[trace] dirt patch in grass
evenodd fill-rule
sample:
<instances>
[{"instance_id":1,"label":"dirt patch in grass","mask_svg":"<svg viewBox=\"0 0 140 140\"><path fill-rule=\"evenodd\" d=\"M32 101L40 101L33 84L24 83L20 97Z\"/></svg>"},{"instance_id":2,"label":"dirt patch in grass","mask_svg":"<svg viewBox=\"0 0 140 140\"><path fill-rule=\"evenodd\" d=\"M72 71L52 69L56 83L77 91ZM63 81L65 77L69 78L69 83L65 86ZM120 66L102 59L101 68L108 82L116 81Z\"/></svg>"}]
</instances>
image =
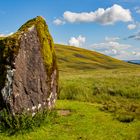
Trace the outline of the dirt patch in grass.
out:
<instances>
[{"instance_id":1,"label":"dirt patch in grass","mask_svg":"<svg viewBox=\"0 0 140 140\"><path fill-rule=\"evenodd\" d=\"M63 109L59 109L61 110L57 110L58 115L61 116L67 116L71 114L71 111L69 110Z\"/></svg>"}]
</instances>

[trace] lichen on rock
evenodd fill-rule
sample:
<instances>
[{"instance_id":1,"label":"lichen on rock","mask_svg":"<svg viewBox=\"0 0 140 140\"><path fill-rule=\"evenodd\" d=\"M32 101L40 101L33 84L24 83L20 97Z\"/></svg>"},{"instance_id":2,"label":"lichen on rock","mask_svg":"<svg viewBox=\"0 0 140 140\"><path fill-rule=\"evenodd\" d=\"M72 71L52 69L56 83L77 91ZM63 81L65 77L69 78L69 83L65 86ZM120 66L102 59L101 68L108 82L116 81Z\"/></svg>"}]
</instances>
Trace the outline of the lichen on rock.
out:
<instances>
[{"instance_id":1,"label":"lichen on rock","mask_svg":"<svg viewBox=\"0 0 140 140\"><path fill-rule=\"evenodd\" d=\"M33 115L40 110L48 108L49 109L53 107L57 97L58 87L58 75L57 62L54 47L53 40L49 32L48 27L45 21L42 17L39 16L30 20L23 25L21 27L17 32L10 36L6 37L1 37L0 40L0 110L6 108L8 112L14 115L15 114L29 113Z\"/></svg>"}]
</instances>

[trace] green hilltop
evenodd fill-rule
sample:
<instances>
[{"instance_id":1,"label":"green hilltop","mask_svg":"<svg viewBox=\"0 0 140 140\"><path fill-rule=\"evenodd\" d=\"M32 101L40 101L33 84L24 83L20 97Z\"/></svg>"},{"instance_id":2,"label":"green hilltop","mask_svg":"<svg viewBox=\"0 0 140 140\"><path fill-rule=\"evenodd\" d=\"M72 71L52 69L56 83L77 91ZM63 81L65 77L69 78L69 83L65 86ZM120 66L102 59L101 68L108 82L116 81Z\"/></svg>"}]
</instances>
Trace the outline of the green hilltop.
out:
<instances>
[{"instance_id":1,"label":"green hilltop","mask_svg":"<svg viewBox=\"0 0 140 140\"><path fill-rule=\"evenodd\" d=\"M59 70L61 71L76 70L82 70L84 71L98 69L111 69L122 68L126 68L139 67L136 65L130 64L126 62L113 58L97 52L88 50L82 48L78 48L73 46L69 46L65 45L55 44L55 48L58 61Z\"/></svg>"}]
</instances>

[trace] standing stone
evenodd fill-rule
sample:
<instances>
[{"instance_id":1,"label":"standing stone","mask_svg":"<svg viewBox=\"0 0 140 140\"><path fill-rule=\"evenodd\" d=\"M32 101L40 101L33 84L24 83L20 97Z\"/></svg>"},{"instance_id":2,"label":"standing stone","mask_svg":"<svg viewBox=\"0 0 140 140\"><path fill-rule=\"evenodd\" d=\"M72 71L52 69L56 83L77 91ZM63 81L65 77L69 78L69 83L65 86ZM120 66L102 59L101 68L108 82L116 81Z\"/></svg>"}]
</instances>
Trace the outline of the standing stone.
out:
<instances>
[{"instance_id":1,"label":"standing stone","mask_svg":"<svg viewBox=\"0 0 140 140\"><path fill-rule=\"evenodd\" d=\"M29 113L33 115L40 110L46 109L50 109L53 107L57 97L58 85L58 73L53 41L45 21L42 17L39 16L27 22L23 25L21 27L17 32L10 36L0 38L0 110L6 108L8 112L14 115L16 114Z\"/></svg>"}]
</instances>

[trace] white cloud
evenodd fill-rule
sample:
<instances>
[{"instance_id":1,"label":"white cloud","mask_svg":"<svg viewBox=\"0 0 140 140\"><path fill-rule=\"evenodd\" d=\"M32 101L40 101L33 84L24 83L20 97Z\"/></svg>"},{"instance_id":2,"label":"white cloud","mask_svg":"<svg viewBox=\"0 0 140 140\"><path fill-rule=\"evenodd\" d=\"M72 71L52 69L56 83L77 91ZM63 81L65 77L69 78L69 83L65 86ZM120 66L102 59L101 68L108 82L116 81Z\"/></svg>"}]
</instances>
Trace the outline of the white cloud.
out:
<instances>
[{"instance_id":1,"label":"white cloud","mask_svg":"<svg viewBox=\"0 0 140 140\"><path fill-rule=\"evenodd\" d=\"M132 30L140 27L140 22L136 21L133 21L133 23L128 25L127 28L130 30Z\"/></svg>"},{"instance_id":2,"label":"white cloud","mask_svg":"<svg viewBox=\"0 0 140 140\"><path fill-rule=\"evenodd\" d=\"M77 38L75 37L71 37L69 41L68 42L69 45L79 47L83 47L81 46L85 43L86 39L86 38L81 35L80 34Z\"/></svg>"},{"instance_id":3,"label":"white cloud","mask_svg":"<svg viewBox=\"0 0 140 140\"><path fill-rule=\"evenodd\" d=\"M97 22L101 24L106 25L113 24L119 21L125 22L132 21L132 18L131 13L129 9L124 9L122 6L115 4L111 7L106 9L100 8L95 11L90 12L88 13L89 12L76 13L68 11L64 12L63 17L65 21L66 19L66 21L71 23L82 22Z\"/></svg>"},{"instance_id":4,"label":"white cloud","mask_svg":"<svg viewBox=\"0 0 140 140\"><path fill-rule=\"evenodd\" d=\"M58 19L56 19L52 22L56 25L64 25L65 23L66 22L62 20L57 18Z\"/></svg>"},{"instance_id":5,"label":"white cloud","mask_svg":"<svg viewBox=\"0 0 140 140\"><path fill-rule=\"evenodd\" d=\"M138 26L135 24L130 24L126 27L130 30L132 30L136 28Z\"/></svg>"},{"instance_id":6,"label":"white cloud","mask_svg":"<svg viewBox=\"0 0 140 140\"><path fill-rule=\"evenodd\" d=\"M123 51L125 50L123 49L127 49L131 47L130 45L126 44L121 44L118 42L110 41L108 42L104 42L96 44L94 44L93 43L92 48L101 52L104 52L108 55L113 55L111 56L118 54L119 54Z\"/></svg>"},{"instance_id":7,"label":"white cloud","mask_svg":"<svg viewBox=\"0 0 140 140\"><path fill-rule=\"evenodd\" d=\"M8 34L0 34L0 37L5 37L9 36L13 34L13 32L12 32Z\"/></svg>"},{"instance_id":8,"label":"white cloud","mask_svg":"<svg viewBox=\"0 0 140 140\"><path fill-rule=\"evenodd\" d=\"M133 51L132 54L136 56L140 56L140 52Z\"/></svg>"},{"instance_id":9,"label":"white cloud","mask_svg":"<svg viewBox=\"0 0 140 140\"><path fill-rule=\"evenodd\" d=\"M128 44L124 44L120 43L117 41L112 41L108 40L108 41L105 40L104 42L98 43L91 45L91 46L94 50L104 54L107 55L111 56L118 59L126 60L139 59L140 55L140 49L137 49L132 46Z\"/></svg>"}]
</instances>

